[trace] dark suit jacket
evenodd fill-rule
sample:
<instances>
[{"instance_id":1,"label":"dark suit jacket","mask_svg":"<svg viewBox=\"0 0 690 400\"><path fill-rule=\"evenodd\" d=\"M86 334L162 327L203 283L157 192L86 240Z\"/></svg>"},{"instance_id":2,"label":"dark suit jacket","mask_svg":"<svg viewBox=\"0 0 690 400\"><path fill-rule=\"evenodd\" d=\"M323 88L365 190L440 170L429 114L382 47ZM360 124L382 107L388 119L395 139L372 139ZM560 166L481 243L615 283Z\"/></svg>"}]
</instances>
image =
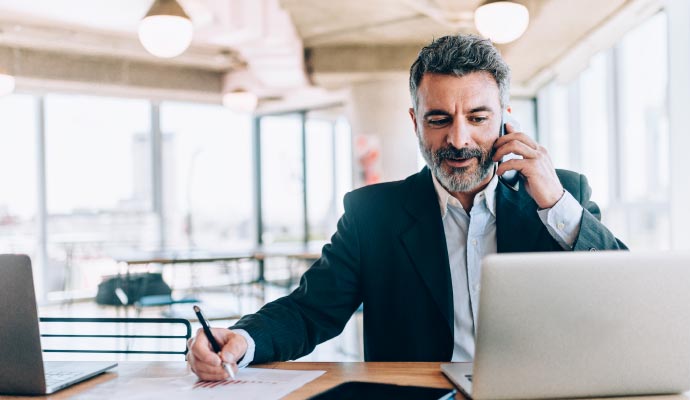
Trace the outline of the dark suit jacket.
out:
<instances>
[{"instance_id":1,"label":"dark suit jacket","mask_svg":"<svg viewBox=\"0 0 690 400\"><path fill-rule=\"evenodd\" d=\"M298 358L311 352L316 345L339 334L354 311L363 303L365 360L370 361L450 361L453 349L453 314L452 291L447 250L439 205L429 169L425 167L421 172L400 181L369 186L350 192L344 199L345 211L329 244L324 246L321 258L304 274L297 289L289 295L267 304L255 314L244 316L233 328L245 329L256 342L254 363ZM522 186L516 193L499 183L496 194L497 252L533 252L562 250L538 217L536 204ZM599 222L600 216L598 205L590 201L591 190L584 176L569 171L557 170L563 185L584 207L580 231L574 246L574 250L617 249L626 248Z\"/></svg>"}]
</instances>

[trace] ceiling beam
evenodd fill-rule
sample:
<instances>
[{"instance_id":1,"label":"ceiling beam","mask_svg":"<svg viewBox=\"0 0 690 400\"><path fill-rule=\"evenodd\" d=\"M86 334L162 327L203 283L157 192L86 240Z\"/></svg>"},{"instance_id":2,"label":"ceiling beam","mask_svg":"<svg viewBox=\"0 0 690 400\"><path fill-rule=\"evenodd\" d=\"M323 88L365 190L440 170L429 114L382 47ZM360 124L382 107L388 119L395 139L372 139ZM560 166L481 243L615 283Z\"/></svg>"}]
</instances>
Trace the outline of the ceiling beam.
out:
<instances>
[{"instance_id":1,"label":"ceiling beam","mask_svg":"<svg viewBox=\"0 0 690 400\"><path fill-rule=\"evenodd\" d=\"M157 99L172 99L220 103L224 73L219 71L211 71L183 66L174 66L125 60L119 58L69 54L31 49L19 49L0 46L0 66L14 75L17 80L17 90L22 91L77 91L101 94L110 94Z\"/></svg>"},{"instance_id":2,"label":"ceiling beam","mask_svg":"<svg viewBox=\"0 0 690 400\"><path fill-rule=\"evenodd\" d=\"M336 73L358 73L381 72L406 72L419 53L421 46L416 44L408 45L385 45L375 46L355 45L333 46L323 46L307 49L306 61L309 70L315 74Z\"/></svg>"}]
</instances>

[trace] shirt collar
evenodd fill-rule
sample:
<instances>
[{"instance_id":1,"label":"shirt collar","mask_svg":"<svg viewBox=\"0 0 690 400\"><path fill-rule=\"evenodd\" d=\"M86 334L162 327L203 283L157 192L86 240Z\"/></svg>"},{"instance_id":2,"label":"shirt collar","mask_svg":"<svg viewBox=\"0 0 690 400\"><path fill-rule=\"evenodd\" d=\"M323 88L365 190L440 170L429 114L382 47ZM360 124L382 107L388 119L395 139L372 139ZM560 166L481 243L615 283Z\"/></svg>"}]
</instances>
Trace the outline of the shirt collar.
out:
<instances>
[{"instance_id":1,"label":"shirt collar","mask_svg":"<svg viewBox=\"0 0 690 400\"><path fill-rule=\"evenodd\" d=\"M440 183L432 172L432 179L439 203L442 219L446 216L448 206L464 209L459 201L448 192ZM496 191L498 180L497 176L494 173L494 175L486 187L474 197L474 204L476 205L483 201L484 201L487 208L495 218L496 215L495 210Z\"/></svg>"}]
</instances>

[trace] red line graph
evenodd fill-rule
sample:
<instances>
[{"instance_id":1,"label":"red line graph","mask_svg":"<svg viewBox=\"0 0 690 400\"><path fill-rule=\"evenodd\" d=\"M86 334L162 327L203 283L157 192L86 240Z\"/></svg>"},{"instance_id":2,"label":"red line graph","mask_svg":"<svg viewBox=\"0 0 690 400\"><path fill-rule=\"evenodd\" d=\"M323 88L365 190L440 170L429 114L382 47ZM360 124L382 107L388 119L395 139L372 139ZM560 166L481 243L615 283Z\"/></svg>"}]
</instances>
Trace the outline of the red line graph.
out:
<instances>
[{"instance_id":1,"label":"red line graph","mask_svg":"<svg viewBox=\"0 0 690 400\"><path fill-rule=\"evenodd\" d=\"M256 384L260 384L264 385L269 384L278 384L278 382L269 381L253 380L223 380L221 381L198 381L194 384L193 389L205 388L205 389L218 387L221 386L237 385Z\"/></svg>"}]
</instances>

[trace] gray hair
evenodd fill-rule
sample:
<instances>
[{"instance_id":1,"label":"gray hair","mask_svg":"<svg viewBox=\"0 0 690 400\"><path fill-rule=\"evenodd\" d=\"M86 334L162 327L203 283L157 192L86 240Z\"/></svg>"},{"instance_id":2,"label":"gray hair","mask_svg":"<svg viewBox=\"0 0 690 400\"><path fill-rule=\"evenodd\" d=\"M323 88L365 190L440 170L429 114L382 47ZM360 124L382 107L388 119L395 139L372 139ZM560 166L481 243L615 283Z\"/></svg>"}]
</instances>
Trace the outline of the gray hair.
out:
<instances>
[{"instance_id":1,"label":"gray hair","mask_svg":"<svg viewBox=\"0 0 690 400\"><path fill-rule=\"evenodd\" d=\"M499 89L501 107L505 109L508 103L510 84L510 69L490 40L474 35L449 35L434 40L420 51L417 58L410 68L409 87L414 109L417 109L417 89L425 73L435 73L449 75L454 75L460 77L473 72L482 71L489 72L495 80Z\"/></svg>"}]
</instances>

